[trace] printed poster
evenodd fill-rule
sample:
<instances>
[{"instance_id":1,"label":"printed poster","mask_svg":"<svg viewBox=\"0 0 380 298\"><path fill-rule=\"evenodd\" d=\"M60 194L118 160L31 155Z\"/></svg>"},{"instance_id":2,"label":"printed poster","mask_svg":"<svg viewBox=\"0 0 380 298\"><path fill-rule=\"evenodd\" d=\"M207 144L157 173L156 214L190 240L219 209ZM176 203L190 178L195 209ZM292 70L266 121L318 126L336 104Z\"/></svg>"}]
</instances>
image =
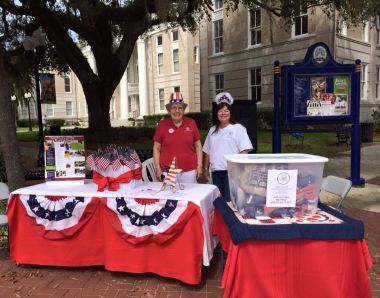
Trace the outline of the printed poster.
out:
<instances>
[{"instance_id":1,"label":"printed poster","mask_svg":"<svg viewBox=\"0 0 380 298\"><path fill-rule=\"evenodd\" d=\"M310 83L311 87L309 100L307 100L307 116L333 116L348 115L349 113L348 107L349 83L349 76L334 76L330 77L322 76L317 77L310 77Z\"/></svg>"},{"instance_id":2,"label":"printed poster","mask_svg":"<svg viewBox=\"0 0 380 298\"><path fill-rule=\"evenodd\" d=\"M296 75L294 83L294 110L293 112L295 117L314 116L322 117L327 116L342 116L350 114L350 99L349 95L350 89L350 77L347 75L332 75L326 76Z\"/></svg>"},{"instance_id":3,"label":"printed poster","mask_svg":"<svg viewBox=\"0 0 380 298\"><path fill-rule=\"evenodd\" d=\"M45 178L47 182L60 181L75 181L84 183L85 175L85 159L84 136L45 136L44 148L45 152Z\"/></svg>"}]
</instances>

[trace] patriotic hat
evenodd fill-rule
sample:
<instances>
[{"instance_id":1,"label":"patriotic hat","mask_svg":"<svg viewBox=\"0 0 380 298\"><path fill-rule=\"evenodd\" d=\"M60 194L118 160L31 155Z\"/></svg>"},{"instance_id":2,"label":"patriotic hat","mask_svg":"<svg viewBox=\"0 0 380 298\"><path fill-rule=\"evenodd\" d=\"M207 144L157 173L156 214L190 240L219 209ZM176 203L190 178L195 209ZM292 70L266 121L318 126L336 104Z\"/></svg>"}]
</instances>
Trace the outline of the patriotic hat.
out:
<instances>
[{"instance_id":1,"label":"patriotic hat","mask_svg":"<svg viewBox=\"0 0 380 298\"><path fill-rule=\"evenodd\" d=\"M187 105L184 101L183 98L182 94L179 92L175 92L171 94L170 99L168 104L166 104L166 109L169 111L171 107L171 105L176 104L182 104L184 109L186 109Z\"/></svg>"},{"instance_id":2,"label":"patriotic hat","mask_svg":"<svg viewBox=\"0 0 380 298\"><path fill-rule=\"evenodd\" d=\"M234 100L231 94L227 92L222 92L217 94L214 101L219 105L219 104L224 102L231 106L232 105Z\"/></svg>"}]
</instances>

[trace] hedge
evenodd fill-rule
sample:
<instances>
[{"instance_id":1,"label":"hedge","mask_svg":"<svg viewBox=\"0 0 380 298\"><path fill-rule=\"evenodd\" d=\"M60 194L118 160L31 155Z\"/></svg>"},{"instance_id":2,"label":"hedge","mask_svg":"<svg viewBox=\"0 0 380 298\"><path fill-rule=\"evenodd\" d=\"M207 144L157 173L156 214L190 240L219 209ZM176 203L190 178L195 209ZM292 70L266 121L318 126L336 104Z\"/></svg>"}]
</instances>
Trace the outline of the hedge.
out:
<instances>
[{"instance_id":1,"label":"hedge","mask_svg":"<svg viewBox=\"0 0 380 298\"><path fill-rule=\"evenodd\" d=\"M191 113L186 113L185 116L194 119L197 125L198 129L203 129L207 130L210 128L212 121L212 117L211 112L189 112ZM144 116L144 125L147 126L156 126L157 123L162 119L169 116L167 115L169 114L155 114L157 115L152 115Z\"/></svg>"},{"instance_id":2,"label":"hedge","mask_svg":"<svg viewBox=\"0 0 380 298\"><path fill-rule=\"evenodd\" d=\"M64 126L65 124L65 119L60 119L56 118L58 119L46 119L46 125L51 126Z\"/></svg>"},{"instance_id":3,"label":"hedge","mask_svg":"<svg viewBox=\"0 0 380 298\"><path fill-rule=\"evenodd\" d=\"M20 119L18 120L17 121L17 126L20 127L29 127L29 120L27 119ZM36 119L31 119L31 122L32 126L37 126L38 124L38 120Z\"/></svg>"}]
</instances>

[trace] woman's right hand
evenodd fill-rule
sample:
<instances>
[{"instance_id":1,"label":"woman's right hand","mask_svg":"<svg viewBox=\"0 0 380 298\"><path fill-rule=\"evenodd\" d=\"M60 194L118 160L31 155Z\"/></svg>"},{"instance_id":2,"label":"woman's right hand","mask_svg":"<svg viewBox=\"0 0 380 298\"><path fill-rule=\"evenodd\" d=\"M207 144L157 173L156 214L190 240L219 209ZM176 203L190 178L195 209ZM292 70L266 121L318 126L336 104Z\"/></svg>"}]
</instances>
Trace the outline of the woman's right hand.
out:
<instances>
[{"instance_id":1,"label":"woman's right hand","mask_svg":"<svg viewBox=\"0 0 380 298\"><path fill-rule=\"evenodd\" d=\"M156 167L156 179L157 177L158 181L162 181L162 177L161 179L162 175L162 172L160 167Z\"/></svg>"}]
</instances>

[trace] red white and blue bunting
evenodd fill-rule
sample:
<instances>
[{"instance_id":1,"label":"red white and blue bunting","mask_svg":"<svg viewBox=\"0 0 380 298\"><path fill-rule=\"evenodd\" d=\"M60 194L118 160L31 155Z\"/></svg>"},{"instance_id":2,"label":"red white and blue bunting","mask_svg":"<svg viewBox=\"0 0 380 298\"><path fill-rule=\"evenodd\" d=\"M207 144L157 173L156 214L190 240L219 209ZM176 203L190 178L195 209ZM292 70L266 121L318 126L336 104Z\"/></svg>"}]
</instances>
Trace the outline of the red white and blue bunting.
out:
<instances>
[{"instance_id":1,"label":"red white and blue bunting","mask_svg":"<svg viewBox=\"0 0 380 298\"><path fill-rule=\"evenodd\" d=\"M117 198L107 198L107 207L117 215L117 222L114 216L107 216L111 221L111 223L123 238L132 243L142 243L149 239L158 243L162 243L174 236L177 232L181 230L183 226L195 210L195 205L191 204L186 201L182 201L159 199L145 199L117 197Z\"/></svg>"},{"instance_id":2,"label":"red white and blue bunting","mask_svg":"<svg viewBox=\"0 0 380 298\"><path fill-rule=\"evenodd\" d=\"M37 224L42 225L45 230L45 237L54 239L67 237L72 235L85 223L89 216L84 216L84 213L91 214L94 212L95 208L87 208L91 201L91 197L76 197L72 196L64 197L55 197L39 195L20 195L20 199L26 210L27 214L31 217L35 218ZM53 233L56 231L61 233Z\"/></svg>"},{"instance_id":3,"label":"red white and blue bunting","mask_svg":"<svg viewBox=\"0 0 380 298\"><path fill-rule=\"evenodd\" d=\"M95 213L100 203L107 213L106 217L111 225L120 236L127 241L135 244L149 241L153 241L159 243L164 243L179 233L192 215L197 209L196 205L186 201L182 201L159 199L142 199L134 198L112 197L104 199L100 198L66 196L20 195L20 199L28 215L35 219L35 223L43 227L43 237L50 239L61 239L73 236L78 231L85 225L92 216L98 216Z\"/></svg>"}]
</instances>

